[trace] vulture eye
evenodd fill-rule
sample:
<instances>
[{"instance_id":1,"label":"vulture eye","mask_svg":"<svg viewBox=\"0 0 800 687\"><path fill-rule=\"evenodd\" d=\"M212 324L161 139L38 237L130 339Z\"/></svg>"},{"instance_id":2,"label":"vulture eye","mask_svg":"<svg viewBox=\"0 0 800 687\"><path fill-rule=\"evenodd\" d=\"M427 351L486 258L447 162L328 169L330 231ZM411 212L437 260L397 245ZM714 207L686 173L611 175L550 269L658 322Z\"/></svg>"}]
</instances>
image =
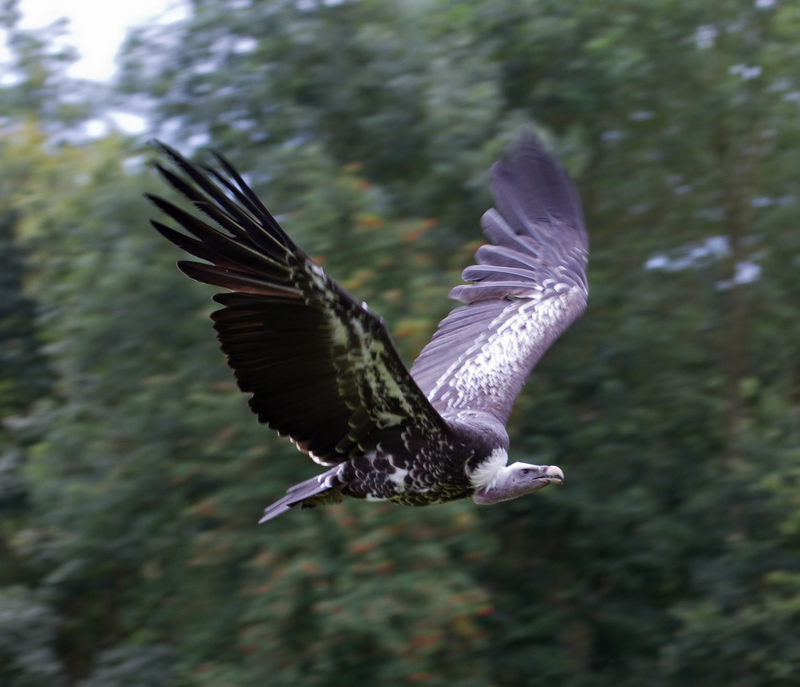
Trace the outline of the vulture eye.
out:
<instances>
[{"instance_id":1,"label":"vulture eye","mask_svg":"<svg viewBox=\"0 0 800 687\"><path fill-rule=\"evenodd\" d=\"M523 469L519 472L523 475L527 475L530 471L530 469L524 468L526 469Z\"/></svg>"}]
</instances>

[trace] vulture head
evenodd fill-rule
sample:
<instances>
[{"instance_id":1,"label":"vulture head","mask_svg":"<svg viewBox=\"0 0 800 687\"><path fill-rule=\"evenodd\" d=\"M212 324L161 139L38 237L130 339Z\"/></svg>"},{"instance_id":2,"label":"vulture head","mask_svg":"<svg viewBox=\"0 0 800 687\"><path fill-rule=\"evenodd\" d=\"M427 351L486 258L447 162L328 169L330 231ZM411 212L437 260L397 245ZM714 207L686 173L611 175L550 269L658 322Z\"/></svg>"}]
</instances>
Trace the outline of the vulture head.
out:
<instances>
[{"instance_id":1,"label":"vulture head","mask_svg":"<svg viewBox=\"0 0 800 687\"><path fill-rule=\"evenodd\" d=\"M554 483L563 484L564 476L562 470L556 466L549 465L543 466L520 462L516 462L507 466L499 462L505 458L498 456L493 464L497 467L483 475L473 475L473 482L484 483L472 496L472 500L477 504L488 505L516 498L540 489Z\"/></svg>"}]
</instances>

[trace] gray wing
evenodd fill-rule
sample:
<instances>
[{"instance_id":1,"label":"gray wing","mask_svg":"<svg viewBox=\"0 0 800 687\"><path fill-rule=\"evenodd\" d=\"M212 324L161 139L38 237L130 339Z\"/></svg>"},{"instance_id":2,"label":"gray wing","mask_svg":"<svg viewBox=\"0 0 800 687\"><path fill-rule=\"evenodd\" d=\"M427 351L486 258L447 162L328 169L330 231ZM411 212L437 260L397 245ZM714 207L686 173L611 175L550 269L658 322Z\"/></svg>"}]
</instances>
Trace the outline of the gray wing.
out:
<instances>
[{"instance_id":1,"label":"gray wing","mask_svg":"<svg viewBox=\"0 0 800 687\"><path fill-rule=\"evenodd\" d=\"M446 424L422 393L404 365L382 320L338 285L292 241L232 167L223 158L219 159L229 178L211 169L200 170L168 147L162 146L191 182L158 165L166 180L223 229L217 229L161 198L148 195L151 201L192 235L178 232L158 222L151 222L161 234L187 252L212 264L182 261L177 264L189 278L232 290L214 297L224 308L211 314L223 350L242 390L253 394L248 403L260 420L290 439L320 464L334 465L362 452L362 446L374 432L396 427L413 427L430 437L450 435Z\"/></svg>"},{"instance_id":2,"label":"gray wing","mask_svg":"<svg viewBox=\"0 0 800 687\"><path fill-rule=\"evenodd\" d=\"M497 208L484 214L481 224L492 245L481 246L476 253L477 265L466 268L462 277L471 284L454 287L449 296L469 304L455 309L440 324L437 332L415 362L410 372L438 412L465 410L489 412L504 424L508 419L513 403L531 369L557 338L584 312L588 294L586 275L588 242L577 192L566 172L534 137L528 135L513 146L491 169L492 188Z\"/></svg>"}]
</instances>

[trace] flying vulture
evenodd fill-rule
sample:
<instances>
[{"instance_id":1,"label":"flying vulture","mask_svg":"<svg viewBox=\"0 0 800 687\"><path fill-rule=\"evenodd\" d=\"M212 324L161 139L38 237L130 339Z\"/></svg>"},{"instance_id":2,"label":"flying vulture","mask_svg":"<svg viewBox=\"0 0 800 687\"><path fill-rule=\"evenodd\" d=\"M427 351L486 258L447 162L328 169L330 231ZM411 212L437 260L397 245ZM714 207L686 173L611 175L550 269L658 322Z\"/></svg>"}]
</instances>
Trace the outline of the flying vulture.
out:
<instances>
[{"instance_id":1,"label":"flying vulture","mask_svg":"<svg viewBox=\"0 0 800 687\"><path fill-rule=\"evenodd\" d=\"M463 270L464 285L454 287L449 296L465 303L448 314L409 371L403 364L384 321L326 274L285 232L228 161L218 154L219 169L199 168L165 145L159 144L183 175L157 164L163 178L217 225L213 226L160 197L147 197L189 233L181 233L153 220L152 225L166 238L202 262L179 261L178 268L191 279L230 290L213 297L222 307L211 315L222 349L257 419L293 441L298 449L329 470L289 488L285 496L265 509L263 523L298 505L308 507L337 502L349 497L417 507L471 497L477 504L494 504L564 481L560 468L516 462L507 466L509 441L505 428L513 403L530 371L552 343L584 312L588 293L586 275L588 245L578 195L566 172L531 134L519 139L490 170L496 208L485 212L480 225L491 243L478 248L475 264Z\"/></svg>"}]
</instances>

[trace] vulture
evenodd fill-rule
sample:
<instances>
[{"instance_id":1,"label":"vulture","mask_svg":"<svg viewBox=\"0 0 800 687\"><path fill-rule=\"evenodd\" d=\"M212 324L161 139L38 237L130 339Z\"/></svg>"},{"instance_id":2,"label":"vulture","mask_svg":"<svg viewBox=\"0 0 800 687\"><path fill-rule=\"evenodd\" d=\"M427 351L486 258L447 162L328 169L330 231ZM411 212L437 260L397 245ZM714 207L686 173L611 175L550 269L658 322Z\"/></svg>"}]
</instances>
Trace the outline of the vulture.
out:
<instances>
[{"instance_id":1,"label":"vulture","mask_svg":"<svg viewBox=\"0 0 800 687\"><path fill-rule=\"evenodd\" d=\"M293 442L297 448L328 470L288 489L285 496L265 509L262 523L298 506L305 508L342 501L346 497L421 507L469 497L479 505L506 501L564 480L559 467L508 461L509 438L505 428L516 396L532 368L556 339L581 315L586 305L588 240L577 192L565 170L530 133L513 144L489 172L496 209L488 209L480 223L490 243L480 247L450 297L465 304L449 312L409 370L402 362L385 322L364 303L342 288L292 240L228 161L216 153L217 167L198 167L164 144L157 144L173 164L155 166L166 181L206 217L202 219L155 195L146 196L186 232L152 221L157 232L200 261L178 261L178 267L190 279L228 289L213 298L222 308L210 314L223 352L257 419Z\"/></svg>"}]
</instances>

